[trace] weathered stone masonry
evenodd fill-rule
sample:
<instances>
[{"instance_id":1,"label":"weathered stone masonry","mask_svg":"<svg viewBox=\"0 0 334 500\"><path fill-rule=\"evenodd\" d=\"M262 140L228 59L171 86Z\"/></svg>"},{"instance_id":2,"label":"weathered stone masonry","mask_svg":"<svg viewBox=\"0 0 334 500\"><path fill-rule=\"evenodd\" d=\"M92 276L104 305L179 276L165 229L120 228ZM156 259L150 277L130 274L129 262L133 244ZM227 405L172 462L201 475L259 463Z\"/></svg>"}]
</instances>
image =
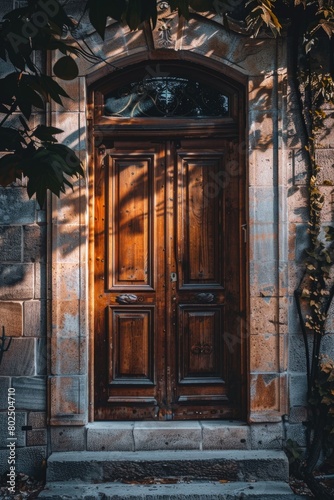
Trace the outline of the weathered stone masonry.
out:
<instances>
[{"instance_id":1,"label":"weathered stone masonry","mask_svg":"<svg viewBox=\"0 0 334 500\"><path fill-rule=\"evenodd\" d=\"M302 251L307 242L306 233L307 215L304 167L287 79L286 39L253 39L224 30L219 15L204 15L200 21L192 17L187 24L171 17L171 44L162 47L158 31L151 34L145 29L132 32L117 23L110 22L103 47L97 33L85 32L85 39L94 52L117 68L123 67L134 61L158 61L162 50L173 58L213 64L225 74L230 70L242 74L248 81L246 90L248 107L245 153L248 173L249 316L249 396L248 429L242 430L245 448L280 448L283 436L297 438L301 445L305 443L302 422L305 418L305 392L306 382L302 340L293 298L300 272ZM6 424L7 387L15 387L17 404L18 469L30 472L41 465L42 458L53 451L99 449L101 438L107 447L112 447L111 431L98 424L89 423L93 402L90 387L92 361L89 355L92 335L89 243L92 196L87 178L76 182L74 192L69 192L59 200L50 196L46 211L39 210L34 200L28 200L24 184L0 190L0 323L14 339L0 366L1 428ZM84 163L87 173L91 162L88 127L91 116L87 105L87 89L105 75L113 76L113 68L102 61L93 64L80 59L80 76L76 81L60 83L73 98L62 107L53 103L42 120L64 130L59 140L76 150ZM330 176L332 134L328 134L322 142L319 154L328 166ZM7 453L0 439L1 473L5 470ZM327 202L324 219L332 222L332 206ZM131 434L145 425L122 424ZM208 437L215 435L214 423L207 423ZM81 2L72 1L72 12L75 18ZM329 201L333 189L327 185L324 189ZM12 8L11 2L4 2L3 10ZM31 425L33 430L21 431L23 425ZM235 448L241 436L236 433Z\"/></svg>"},{"instance_id":2,"label":"weathered stone masonry","mask_svg":"<svg viewBox=\"0 0 334 500\"><path fill-rule=\"evenodd\" d=\"M0 446L1 472L3 472L8 457L7 444L7 409L8 405L7 392L9 386L15 388L16 407L17 469L27 470L33 472L41 468L43 458L46 454L47 437L46 422L46 376L47 372L46 327L46 229L45 212L37 209L36 200L28 200L24 184L0 190L0 210L1 214L0 233L0 286L1 290L0 311L0 327L5 326L5 335L13 337L10 349L4 354L0 369L1 396L0 401ZM21 430L25 426L31 427L31 430Z\"/></svg>"}]
</instances>

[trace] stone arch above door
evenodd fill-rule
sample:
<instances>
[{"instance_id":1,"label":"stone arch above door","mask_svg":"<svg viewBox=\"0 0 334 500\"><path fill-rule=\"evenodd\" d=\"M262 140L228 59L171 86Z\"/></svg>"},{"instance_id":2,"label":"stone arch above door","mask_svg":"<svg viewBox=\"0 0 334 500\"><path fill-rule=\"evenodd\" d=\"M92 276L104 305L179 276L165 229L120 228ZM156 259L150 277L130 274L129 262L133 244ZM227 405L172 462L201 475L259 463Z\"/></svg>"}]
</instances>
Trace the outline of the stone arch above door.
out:
<instances>
[{"instance_id":1,"label":"stone arch above door","mask_svg":"<svg viewBox=\"0 0 334 500\"><path fill-rule=\"evenodd\" d=\"M121 68L144 61L155 64L164 59L188 62L203 66L241 84L245 84L248 91L248 107L245 119L249 132L245 138L249 169L248 179L251 208L249 219L250 255L250 296L251 312L248 337L254 353L263 340L265 333L270 336L270 344L266 344L271 359L265 363L253 356L248 372L252 394L250 401L249 418L258 421L277 421L286 410L286 385L285 328L277 322L280 306L286 299L285 281L278 278L286 273L285 259L277 247L261 266L267 270L264 278L260 271L252 272L259 262L253 255L257 251L256 234L266 224L270 225L273 236L284 235L284 228L277 218L277 204L283 202L280 194L271 197L265 210L253 210L254 204L259 207L261 192L268 200L268 192L274 193L277 185L285 182L278 165L284 165L284 153L273 139L285 126L277 111L285 106L281 91L285 75L285 49L283 40L253 40L227 31L216 23L217 19L193 20L179 27L182 32L172 48L157 48L146 27L134 33L116 23L109 25L103 50L100 54L108 63L80 61L80 78L64 86L70 94L79 96L78 100L66 103L65 108L56 107L51 110L51 123L65 130L63 141L79 151L84 162L90 163L92 153L89 142L89 130L94 110L86 95L86 87L96 86L111 74L117 74ZM50 423L56 425L82 425L87 422L89 411L93 402L88 390L90 358L88 354L89 335L92 330L92 323L89 311L90 293L90 281L87 269L89 263L87 251L89 244L88 206L92 201L88 193L88 177L86 182L78 182L73 194L51 202L52 226L52 240L50 276L53 285L50 300L52 311L50 329L51 362L50 373ZM259 320L252 312L264 306L268 308L268 314L274 316L269 331L258 330ZM276 181L260 168L263 162L269 162L276 173ZM95 49L98 36L94 32L85 38Z\"/></svg>"}]
</instances>

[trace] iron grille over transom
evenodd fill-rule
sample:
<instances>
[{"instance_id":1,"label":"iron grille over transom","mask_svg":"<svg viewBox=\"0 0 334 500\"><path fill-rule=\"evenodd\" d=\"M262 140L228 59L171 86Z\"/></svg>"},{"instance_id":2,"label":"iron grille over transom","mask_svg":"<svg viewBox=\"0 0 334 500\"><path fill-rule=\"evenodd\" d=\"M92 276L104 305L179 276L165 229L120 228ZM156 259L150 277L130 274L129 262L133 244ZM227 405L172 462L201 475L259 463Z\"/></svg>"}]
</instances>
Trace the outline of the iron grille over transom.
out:
<instances>
[{"instance_id":1,"label":"iron grille over transom","mask_svg":"<svg viewBox=\"0 0 334 500\"><path fill-rule=\"evenodd\" d=\"M106 116L135 118L146 117L195 117L199 118L208 117L225 117L230 115L229 97L218 90L195 80L177 76L159 76L157 77L144 78L140 81L134 81L105 95L104 112Z\"/></svg>"}]
</instances>

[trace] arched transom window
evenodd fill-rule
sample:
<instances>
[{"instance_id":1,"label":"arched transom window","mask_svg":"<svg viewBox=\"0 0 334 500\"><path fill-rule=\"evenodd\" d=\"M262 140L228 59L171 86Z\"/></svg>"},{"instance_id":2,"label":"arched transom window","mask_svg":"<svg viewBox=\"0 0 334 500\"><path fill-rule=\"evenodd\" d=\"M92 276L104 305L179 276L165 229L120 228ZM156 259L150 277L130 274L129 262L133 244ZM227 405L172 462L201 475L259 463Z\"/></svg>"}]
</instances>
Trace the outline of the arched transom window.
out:
<instances>
[{"instance_id":1,"label":"arched transom window","mask_svg":"<svg viewBox=\"0 0 334 500\"><path fill-rule=\"evenodd\" d=\"M177 75L147 77L130 82L106 94L104 98L104 115L112 117L137 118L146 117L186 117L193 118L216 117L230 117L230 98L226 93L216 88L192 78Z\"/></svg>"}]
</instances>

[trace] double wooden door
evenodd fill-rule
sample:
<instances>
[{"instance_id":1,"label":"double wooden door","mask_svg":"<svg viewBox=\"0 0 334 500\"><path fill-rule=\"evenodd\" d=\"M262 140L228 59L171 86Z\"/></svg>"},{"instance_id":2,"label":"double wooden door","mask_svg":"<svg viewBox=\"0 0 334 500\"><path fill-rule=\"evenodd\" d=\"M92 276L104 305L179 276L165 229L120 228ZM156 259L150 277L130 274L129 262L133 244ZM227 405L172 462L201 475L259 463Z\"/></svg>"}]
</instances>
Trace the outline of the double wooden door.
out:
<instances>
[{"instance_id":1,"label":"double wooden door","mask_svg":"<svg viewBox=\"0 0 334 500\"><path fill-rule=\"evenodd\" d=\"M239 163L237 143L233 139L153 140L128 140L114 142L110 148L100 148L95 171L95 418L102 420L161 420L238 418L242 416L244 397L244 291L244 262L242 171Z\"/></svg>"}]
</instances>

